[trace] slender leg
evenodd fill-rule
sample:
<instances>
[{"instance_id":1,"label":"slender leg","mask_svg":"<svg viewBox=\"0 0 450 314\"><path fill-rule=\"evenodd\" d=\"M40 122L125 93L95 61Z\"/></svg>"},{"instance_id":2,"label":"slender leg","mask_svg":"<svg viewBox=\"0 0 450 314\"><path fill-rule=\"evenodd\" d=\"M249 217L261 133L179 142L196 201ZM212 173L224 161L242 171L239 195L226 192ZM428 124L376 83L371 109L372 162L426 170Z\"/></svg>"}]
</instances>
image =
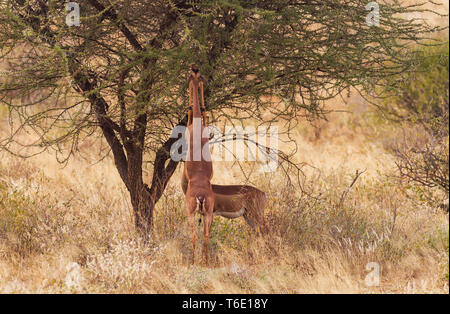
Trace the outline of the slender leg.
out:
<instances>
[{"instance_id":1,"label":"slender leg","mask_svg":"<svg viewBox=\"0 0 450 314\"><path fill-rule=\"evenodd\" d=\"M263 235L268 233L268 228L265 221L264 216L262 213L258 218L258 222L260 234L262 234Z\"/></svg>"},{"instance_id":2,"label":"slender leg","mask_svg":"<svg viewBox=\"0 0 450 314\"><path fill-rule=\"evenodd\" d=\"M195 262L195 251L197 239L197 234L194 221L195 219L195 202L194 205L194 210L192 210L192 206L190 206L192 202L188 202L187 206L187 210L188 222L191 229L192 235L192 244L193 248L192 257L192 264L196 263Z\"/></svg>"},{"instance_id":3,"label":"slender leg","mask_svg":"<svg viewBox=\"0 0 450 314\"><path fill-rule=\"evenodd\" d=\"M189 107L188 116L188 120L187 125L189 126L192 122L192 101L193 85L191 80L189 83L189 101L188 105Z\"/></svg>"},{"instance_id":4,"label":"slender leg","mask_svg":"<svg viewBox=\"0 0 450 314\"><path fill-rule=\"evenodd\" d=\"M211 208L205 215L204 220L204 245L205 263L207 268L209 265L209 256L208 249L209 243L210 229L212 224L213 216L213 212Z\"/></svg>"},{"instance_id":5,"label":"slender leg","mask_svg":"<svg viewBox=\"0 0 450 314\"><path fill-rule=\"evenodd\" d=\"M202 114L203 118L203 125L206 126L207 126L207 118L206 113L204 110Z\"/></svg>"},{"instance_id":6,"label":"slender leg","mask_svg":"<svg viewBox=\"0 0 450 314\"><path fill-rule=\"evenodd\" d=\"M203 125L206 126L207 124L206 109L204 99L204 93L203 82L200 82L201 100L201 104L203 112Z\"/></svg>"},{"instance_id":7,"label":"slender leg","mask_svg":"<svg viewBox=\"0 0 450 314\"><path fill-rule=\"evenodd\" d=\"M201 99L201 103L202 109L205 109L204 97L204 93L203 82L200 82Z\"/></svg>"},{"instance_id":8,"label":"slender leg","mask_svg":"<svg viewBox=\"0 0 450 314\"><path fill-rule=\"evenodd\" d=\"M244 214L243 216L248 225L259 234L264 234L268 231L266 226L264 217L263 213L256 212L256 208L252 208L252 211L247 210Z\"/></svg>"},{"instance_id":9,"label":"slender leg","mask_svg":"<svg viewBox=\"0 0 450 314\"><path fill-rule=\"evenodd\" d=\"M189 83L189 101L188 106L191 107L192 107L192 99L193 85L191 80Z\"/></svg>"},{"instance_id":10,"label":"slender leg","mask_svg":"<svg viewBox=\"0 0 450 314\"><path fill-rule=\"evenodd\" d=\"M257 224L254 219L253 217L252 217L246 213L243 216L248 225L254 230L257 230Z\"/></svg>"},{"instance_id":11,"label":"slender leg","mask_svg":"<svg viewBox=\"0 0 450 314\"><path fill-rule=\"evenodd\" d=\"M188 114L188 119L187 126L191 125L192 123L192 111L193 110L189 109Z\"/></svg>"}]
</instances>

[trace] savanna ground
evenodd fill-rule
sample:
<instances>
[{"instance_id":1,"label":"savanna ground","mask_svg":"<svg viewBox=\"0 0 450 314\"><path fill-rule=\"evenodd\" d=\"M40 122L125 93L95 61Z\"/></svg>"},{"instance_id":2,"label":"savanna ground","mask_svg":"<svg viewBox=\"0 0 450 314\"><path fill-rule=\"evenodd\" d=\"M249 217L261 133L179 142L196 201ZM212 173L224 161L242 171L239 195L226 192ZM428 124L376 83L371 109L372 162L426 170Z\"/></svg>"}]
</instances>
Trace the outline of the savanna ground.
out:
<instances>
[{"instance_id":1,"label":"savanna ground","mask_svg":"<svg viewBox=\"0 0 450 314\"><path fill-rule=\"evenodd\" d=\"M297 129L298 159L319 169L306 166L304 188L316 197L301 195L295 185L289 186L279 173L257 174L252 182L267 193L269 200L265 215L272 233L263 237L256 237L242 219L230 220L219 217L214 220L210 249L213 261L210 269L201 266L201 248L196 252L197 264L190 265L191 243L184 212L184 198L179 184L180 170L175 174L156 210L154 231L148 243L143 243L134 230L133 217L127 193L110 157L98 162L98 146L95 139L82 144L82 156L71 159L64 167L56 161L53 153L43 154L23 160L1 151L0 164L0 293L298 293L448 293L449 253L449 216L435 203L424 200L414 187L394 178L395 164L385 149L385 142L401 134L394 126L377 119L371 108L360 97L350 97L345 105L342 101L329 104L335 109L345 108L349 111L330 114L329 122L313 126L305 121ZM216 162L214 182L235 183L243 182L237 166L231 171ZM370 271L366 266L372 262L380 264L380 282L378 286L367 286L365 280ZM341 203L341 195L351 185L356 169L365 170ZM2 132L7 132L6 124L2 122Z\"/></svg>"}]
</instances>

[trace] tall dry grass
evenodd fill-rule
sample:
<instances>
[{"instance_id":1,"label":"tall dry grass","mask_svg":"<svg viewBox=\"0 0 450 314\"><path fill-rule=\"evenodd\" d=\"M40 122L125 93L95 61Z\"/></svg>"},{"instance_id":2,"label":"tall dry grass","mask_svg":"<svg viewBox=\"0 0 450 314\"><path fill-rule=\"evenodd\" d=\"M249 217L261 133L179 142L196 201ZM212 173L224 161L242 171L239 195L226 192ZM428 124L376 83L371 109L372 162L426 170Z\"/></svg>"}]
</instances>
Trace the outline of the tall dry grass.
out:
<instances>
[{"instance_id":1,"label":"tall dry grass","mask_svg":"<svg viewBox=\"0 0 450 314\"><path fill-rule=\"evenodd\" d=\"M258 238L241 219L231 220L215 218L212 230L210 250L213 265L208 269L201 265L201 247L196 253L197 264L190 265L191 248L190 237L184 213L184 198L179 185L179 173L175 174L163 197L157 205L154 232L146 244L134 232L132 211L127 193L110 158L97 163L96 142L92 140L82 145L85 159L74 158L64 167L56 162L53 155L45 153L26 160L19 159L4 152L0 152L0 292L9 293L228 293L448 293L449 226L448 217L436 204L426 203L407 186L389 175L394 168L393 162L383 148L382 138L393 130L370 120L369 109L355 96L346 105L353 113L336 113L330 116L330 122L319 126L319 130L305 123L298 130L297 142L301 148L296 158L321 169L320 174L308 170L304 186L314 197L298 194L298 187L287 185L281 174L260 174L253 177L253 183L267 192L269 200L265 215L272 233ZM223 165L215 164L215 182L240 183L237 169L225 173ZM365 280L369 272L365 267L372 262L378 263L381 269L379 286L367 286ZM356 169L367 170L350 190L342 205L340 198L351 182Z\"/></svg>"}]
</instances>

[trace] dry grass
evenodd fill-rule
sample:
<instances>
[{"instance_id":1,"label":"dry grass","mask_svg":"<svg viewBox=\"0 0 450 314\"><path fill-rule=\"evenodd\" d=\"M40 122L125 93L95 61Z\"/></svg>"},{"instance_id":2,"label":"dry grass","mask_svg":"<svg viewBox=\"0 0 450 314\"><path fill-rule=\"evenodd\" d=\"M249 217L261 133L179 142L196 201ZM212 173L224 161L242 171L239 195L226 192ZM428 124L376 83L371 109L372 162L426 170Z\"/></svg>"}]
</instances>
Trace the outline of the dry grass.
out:
<instances>
[{"instance_id":1,"label":"dry grass","mask_svg":"<svg viewBox=\"0 0 450 314\"><path fill-rule=\"evenodd\" d=\"M211 239L212 268L205 268L200 265L201 247L196 253L197 265L190 265L191 242L184 214L184 198L178 183L179 173L175 175L156 211L154 232L148 244L143 242L135 235L128 196L110 157L96 164L95 142L85 143L83 150L90 160L72 159L64 168L57 163L53 155L45 153L24 161L2 152L0 156L0 293L63 293L353 293L448 293L449 223L447 214L438 209L437 204L425 203L408 187L386 175L392 171L392 161L383 149L381 137L392 130L367 120L367 110L358 98L351 98L348 105L354 114L333 114L329 123L320 127L320 137L314 128L306 124L298 130L299 159L322 169L320 177L309 173L306 185L320 198L300 197L295 188L287 186L280 175L260 175L253 178L256 185L268 192L269 202L266 215L271 231L270 235L261 238L254 235L243 220L215 219ZM381 283L376 288L365 285L366 264L377 261L381 268ZM350 184L355 169L368 169L351 190L342 206L338 206L342 192ZM238 183L237 170L224 179L228 183ZM224 169L217 163L215 172L216 182Z\"/></svg>"}]
</instances>

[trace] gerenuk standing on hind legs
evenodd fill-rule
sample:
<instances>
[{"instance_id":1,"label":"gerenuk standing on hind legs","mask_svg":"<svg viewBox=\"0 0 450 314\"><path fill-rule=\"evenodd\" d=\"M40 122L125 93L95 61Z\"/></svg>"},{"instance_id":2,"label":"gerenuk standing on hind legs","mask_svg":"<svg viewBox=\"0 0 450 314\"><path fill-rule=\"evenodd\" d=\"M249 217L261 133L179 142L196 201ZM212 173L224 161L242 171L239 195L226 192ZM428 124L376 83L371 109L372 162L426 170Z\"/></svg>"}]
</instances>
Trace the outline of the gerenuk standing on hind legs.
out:
<instances>
[{"instance_id":1,"label":"gerenuk standing on hind legs","mask_svg":"<svg viewBox=\"0 0 450 314\"><path fill-rule=\"evenodd\" d=\"M192 115L190 110L188 116L188 123L186 136L188 144L188 150L185 165L185 173L188 183L186 194L186 210L189 224L191 228L193 248L192 262L194 263L195 259L195 250L197 238L195 223L195 215L197 212L204 217L204 253L206 267L209 263L208 258L208 247L210 230L213 218L214 202L214 194L212 190L211 182L213 170L209 146L209 133L206 124L206 120L204 114L202 121L202 116L199 99L199 87L201 91L202 106L204 110L203 85L204 81L197 66L192 63L189 79L189 105L192 109Z\"/></svg>"}]
</instances>

